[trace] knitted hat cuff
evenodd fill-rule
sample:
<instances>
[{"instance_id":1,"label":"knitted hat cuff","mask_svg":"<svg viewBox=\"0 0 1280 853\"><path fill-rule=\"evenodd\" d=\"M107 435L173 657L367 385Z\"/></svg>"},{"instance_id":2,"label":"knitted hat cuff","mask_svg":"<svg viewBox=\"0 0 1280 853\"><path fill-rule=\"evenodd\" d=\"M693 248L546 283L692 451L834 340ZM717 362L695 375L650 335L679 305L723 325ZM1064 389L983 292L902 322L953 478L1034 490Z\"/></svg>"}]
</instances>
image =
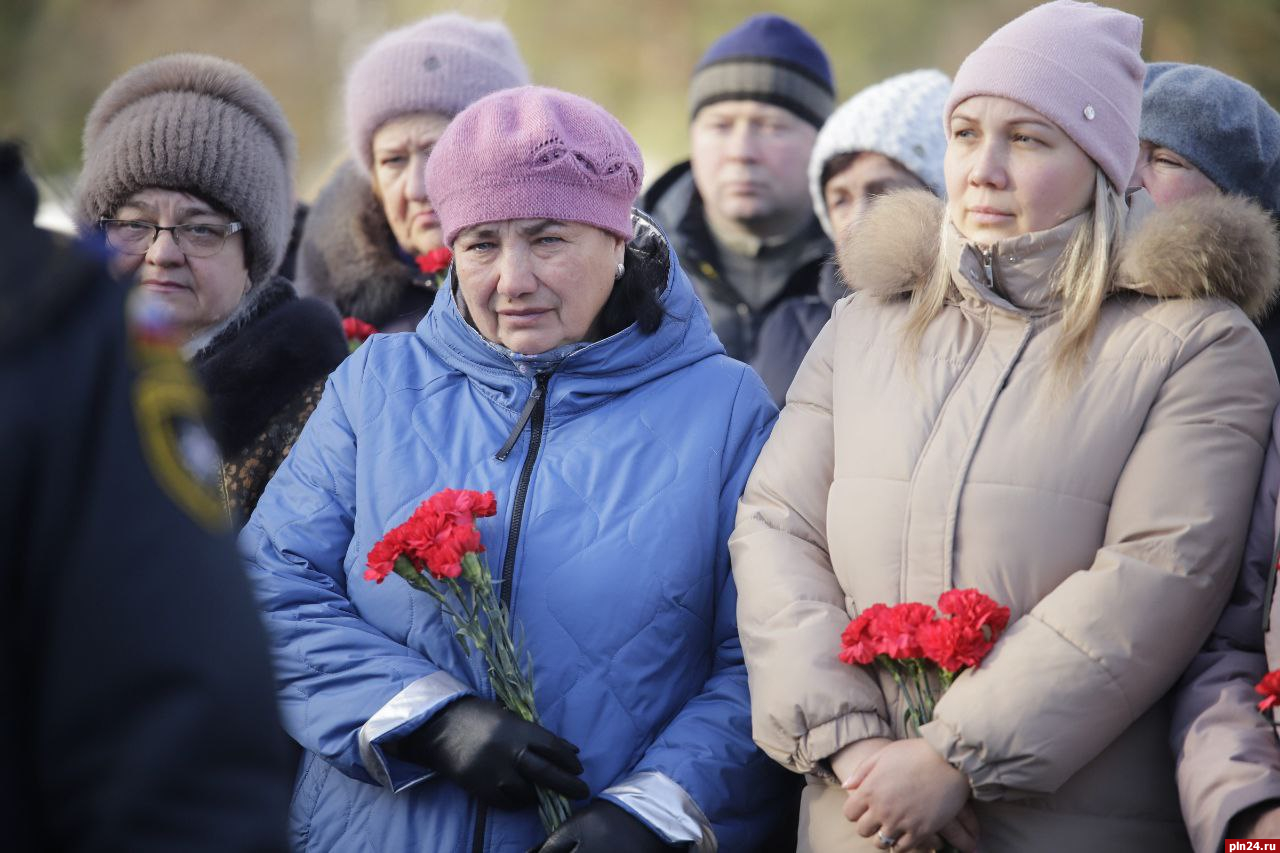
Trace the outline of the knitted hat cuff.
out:
<instances>
[{"instance_id":1,"label":"knitted hat cuff","mask_svg":"<svg viewBox=\"0 0 1280 853\"><path fill-rule=\"evenodd\" d=\"M785 108L815 127L820 127L834 109L834 96L830 88L802 69L767 59L744 57L716 63L696 71L691 83L689 98L691 120L704 107L727 100L756 100Z\"/></svg>"},{"instance_id":2,"label":"knitted hat cuff","mask_svg":"<svg viewBox=\"0 0 1280 853\"><path fill-rule=\"evenodd\" d=\"M484 223L521 219L547 219L588 224L609 232L629 242L634 235L630 207L620 207L616 194L602 189L531 177L524 177L502 182L481 182L461 185L439 202L438 207L449 210L444 235L445 243L452 246L458 235L465 230Z\"/></svg>"}]
</instances>

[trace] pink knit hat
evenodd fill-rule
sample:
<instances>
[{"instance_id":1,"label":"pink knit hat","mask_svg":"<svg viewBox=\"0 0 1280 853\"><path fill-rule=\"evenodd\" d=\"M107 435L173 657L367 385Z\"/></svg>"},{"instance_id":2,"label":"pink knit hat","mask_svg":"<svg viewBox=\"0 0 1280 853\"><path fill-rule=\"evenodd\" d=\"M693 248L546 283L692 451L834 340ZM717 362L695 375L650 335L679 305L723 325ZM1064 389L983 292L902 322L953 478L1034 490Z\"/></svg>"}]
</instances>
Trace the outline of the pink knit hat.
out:
<instances>
[{"instance_id":1,"label":"pink knit hat","mask_svg":"<svg viewBox=\"0 0 1280 853\"><path fill-rule=\"evenodd\" d=\"M643 163L637 143L615 117L588 99L551 88L528 86L496 92L481 99L456 116L435 146L425 168L426 192L440 219L446 244L452 245L460 231L481 223L527 218L545 218L588 223L628 240L633 236L631 208L643 180Z\"/></svg>"},{"instance_id":2,"label":"pink knit hat","mask_svg":"<svg viewBox=\"0 0 1280 853\"><path fill-rule=\"evenodd\" d=\"M527 84L530 76L509 30L500 21L478 21L456 13L446 13L427 18L383 35L366 49L349 70L345 90L345 107L349 142L355 161L372 172L372 136L381 125L398 116L421 112L433 112L453 116L484 95L497 90Z\"/></svg>"},{"instance_id":3,"label":"pink knit hat","mask_svg":"<svg viewBox=\"0 0 1280 853\"><path fill-rule=\"evenodd\" d=\"M1016 101L1051 119L1097 163L1118 191L1125 190L1138 153L1138 131L1146 66L1140 55L1142 20L1126 12L1072 0L1055 0L1030 10L999 29L965 59L956 75L943 115L945 125L958 104L975 95L993 95Z\"/></svg>"}]
</instances>

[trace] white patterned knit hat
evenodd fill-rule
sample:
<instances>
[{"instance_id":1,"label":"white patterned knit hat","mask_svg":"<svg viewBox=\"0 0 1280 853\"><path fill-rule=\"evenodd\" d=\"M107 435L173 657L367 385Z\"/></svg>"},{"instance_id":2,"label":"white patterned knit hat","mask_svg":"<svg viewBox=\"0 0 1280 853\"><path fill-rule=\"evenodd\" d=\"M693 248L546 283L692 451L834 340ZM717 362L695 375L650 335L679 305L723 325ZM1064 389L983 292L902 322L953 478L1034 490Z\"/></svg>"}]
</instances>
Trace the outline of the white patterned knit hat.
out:
<instances>
[{"instance_id":1,"label":"white patterned knit hat","mask_svg":"<svg viewBox=\"0 0 1280 853\"><path fill-rule=\"evenodd\" d=\"M815 212L826 233L835 239L823 194L822 172L830 160L842 154L867 151L879 153L896 161L914 174L938 196L944 193L943 160L947 143L940 118L951 87L951 80L941 71L931 69L914 71L894 76L861 91L838 108L825 123L816 138L809 165L810 189Z\"/></svg>"}]
</instances>

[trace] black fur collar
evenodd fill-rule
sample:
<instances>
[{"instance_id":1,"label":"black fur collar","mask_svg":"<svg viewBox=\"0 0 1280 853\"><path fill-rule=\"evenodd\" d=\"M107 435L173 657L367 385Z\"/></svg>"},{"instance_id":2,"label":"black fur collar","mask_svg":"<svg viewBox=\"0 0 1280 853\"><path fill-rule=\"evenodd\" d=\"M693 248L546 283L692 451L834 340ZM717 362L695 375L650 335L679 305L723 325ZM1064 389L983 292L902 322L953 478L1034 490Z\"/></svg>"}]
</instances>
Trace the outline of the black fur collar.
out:
<instances>
[{"instance_id":1,"label":"black fur collar","mask_svg":"<svg viewBox=\"0 0 1280 853\"><path fill-rule=\"evenodd\" d=\"M299 299L289 281L277 276L250 293L231 316L190 360L210 399L210 428L226 457L239 454L262 432L270 418L317 380L327 376L348 354L339 318L332 307L314 299Z\"/></svg>"}]
</instances>

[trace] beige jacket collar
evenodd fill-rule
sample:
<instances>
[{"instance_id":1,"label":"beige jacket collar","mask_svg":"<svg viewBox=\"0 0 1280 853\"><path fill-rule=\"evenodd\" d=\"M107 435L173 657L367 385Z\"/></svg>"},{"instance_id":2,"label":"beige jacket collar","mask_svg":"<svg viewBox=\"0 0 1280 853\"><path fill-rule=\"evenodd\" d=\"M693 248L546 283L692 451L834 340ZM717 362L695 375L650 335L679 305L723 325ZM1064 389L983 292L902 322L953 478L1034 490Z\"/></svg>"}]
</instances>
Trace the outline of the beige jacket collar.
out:
<instances>
[{"instance_id":1,"label":"beige jacket collar","mask_svg":"<svg viewBox=\"0 0 1280 853\"><path fill-rule=\"evenodd\" d=\"M1050 229L1000 241L987 248L970 241L948 221L943 236L943 257L951 272L952 279L965 300L974 298L1017 312L1040 314L1054 310L1060 300L1052 293L1050 273L1059 260L1074 232L1085 216L1081 214Z\"/></svg>"}]
</instances>

